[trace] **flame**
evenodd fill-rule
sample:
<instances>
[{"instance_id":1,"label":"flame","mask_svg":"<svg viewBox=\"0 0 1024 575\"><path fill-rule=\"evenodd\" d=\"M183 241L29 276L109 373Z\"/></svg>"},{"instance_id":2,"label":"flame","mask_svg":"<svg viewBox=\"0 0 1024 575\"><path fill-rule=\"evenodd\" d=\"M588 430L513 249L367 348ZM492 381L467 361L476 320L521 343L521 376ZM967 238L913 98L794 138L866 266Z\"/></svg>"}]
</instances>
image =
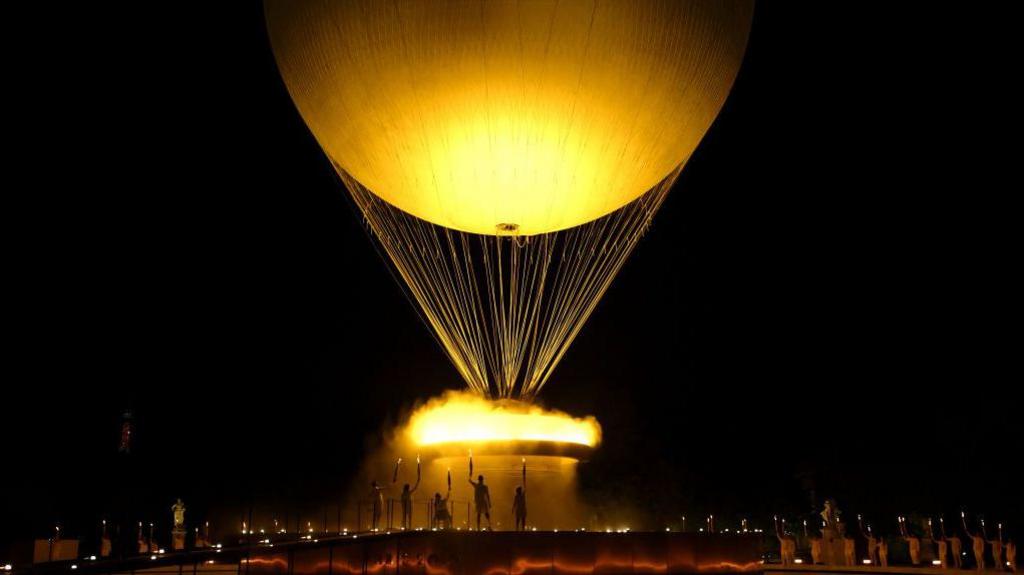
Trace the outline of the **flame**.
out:
<instances>
[{"instance_id":1,"label":"flame","mask_svg":"<svg viewBox=\"0 0 1024 575\"><path fill-rule=\"evenodd\" d=\"M537 406L511 400L491 401L468 393L450 392L442 397L427 403L412 414L406 431L415 445L424 446L454 443L470 443L516 441L548 441L575 444L594 447L601 441L601 427L593 417L575 418L562 412L546 410Z\"/></svg>"}]
</instances>

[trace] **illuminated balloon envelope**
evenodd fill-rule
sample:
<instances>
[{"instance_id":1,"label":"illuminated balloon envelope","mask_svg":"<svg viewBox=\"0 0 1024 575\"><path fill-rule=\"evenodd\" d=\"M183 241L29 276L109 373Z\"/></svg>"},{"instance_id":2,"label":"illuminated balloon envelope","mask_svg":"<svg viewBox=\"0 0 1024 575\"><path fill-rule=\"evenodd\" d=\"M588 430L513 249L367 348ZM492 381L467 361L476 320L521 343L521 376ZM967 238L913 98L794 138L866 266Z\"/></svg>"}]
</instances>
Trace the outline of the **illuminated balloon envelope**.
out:
<instances>
[{"instance_id":1,"label":"illuminated balloon envelope","mask_svg":"<svg viewBox=\"0 0 1024 575\"><path fill-rule=\"evenodd\" d=\"M265 12L272 46L281 74L300 113L330 159L444 350L472 389L496 397L533 397L541 388L625 260L723 104L742 60L752 15L751 0L618 0L445 2L354 0L347 1L267 0Z\"/></svg>"}]
</instances>

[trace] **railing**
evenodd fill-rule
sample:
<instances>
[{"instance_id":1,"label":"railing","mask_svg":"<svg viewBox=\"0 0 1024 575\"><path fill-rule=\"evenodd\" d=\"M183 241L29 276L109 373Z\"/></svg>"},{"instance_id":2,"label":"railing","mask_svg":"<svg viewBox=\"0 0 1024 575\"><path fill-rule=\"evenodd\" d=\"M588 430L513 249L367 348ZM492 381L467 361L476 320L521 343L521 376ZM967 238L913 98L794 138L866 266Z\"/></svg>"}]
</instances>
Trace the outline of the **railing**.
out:
<instances>
[{"instance_id":1,"label":"railing","mask_svg":"<svg viewBox=\"0 0 1024 575\"><path fill-rule=\"evenodd\" d=\"M413 500L410 520L408 525L403 525L402 506L400 499L388 498L385 502L375 526L373 522L373 512L374 502L370 500L364 500L357 502L355 512L356 520L354 532L389 531L403 530L434 529L438 527L435 521L436 515L436 510L433 499L427 499ZM471 529L473 525L473 515L472 502L467 500L448 499L448 511L452 524L450 528Z\"/></svg>"}]
</instances>

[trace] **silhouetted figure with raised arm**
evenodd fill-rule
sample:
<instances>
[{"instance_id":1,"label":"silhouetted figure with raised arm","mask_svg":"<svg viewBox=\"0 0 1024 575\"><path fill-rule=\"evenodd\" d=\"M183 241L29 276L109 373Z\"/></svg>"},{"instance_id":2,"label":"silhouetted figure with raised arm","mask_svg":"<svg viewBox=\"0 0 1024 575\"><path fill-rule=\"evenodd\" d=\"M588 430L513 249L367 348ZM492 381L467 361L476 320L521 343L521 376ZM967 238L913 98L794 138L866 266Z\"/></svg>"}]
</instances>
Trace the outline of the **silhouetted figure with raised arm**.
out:
<instances>
[{"instance_id":1,"label":"silhouetted figure with raised arm","mask_svg":"<svg viewBox=\"0 0 1024 575\"><path fill-rule=\"evenodd\" d=\"M962 523L964 531L971 540L972 542L972 549L978 571L983 571L985 565L984 554L986 543L983 533L979 532L975 533L971 532L966 523L965 515L962 512Z\"/></svg>"},{"instance_id":2,"label":"silhouetted figure with raised arm","mask_svg":"<svg viewBox=\"0 0 1024 575\"><path fill-rule=\"evenodd\" d=\"M775 518L775 526L776 534L780 544L780 558L783 565L789 565L795 563L796 541L794 537L783 532L777 516Z\"/></svg>"},{"instance_id":3,"label":"silhouetted figure with raised arm","mask_svg":"<svg viewBox=\"0 0 1024 575\"><path fill-rule=\"evenodd\" d=\"M143 525L141 521L138 524L137 549L139 554L146 554L149 550L149 545L144 537L143 532Z\"/></svg>"},{"instance_id":4,"label":"silhouetted figure with raised arm","mask_svg":"<svg viewBox=\"0 0 1024 575\"><path fill-rule=\"evenodd\" d=\"M856 544L855 539L852 534L846 533L844 524L840 523L839 528L843 543L844 561L845 566L851 566L855 565L856 559Z\"/></svg>"},{"instance_id":5,"label":"silhouetted figure with raised arm","mask_svg":"<svg viewBox=\"0 0 1024 575\"><path fill-rule=\"evenodd\" d=\"M940 518L940 528L943 538L949 543L949 552L952 557L954 567L958 569L962 568L962 541L956 533L955 530L950 534L947 535L944 525L944 520Z\"/></svg>"},{"instance_id":6,"label":"silhouetted figure with raised arm","mask_svg":"<svg viewBox=\"0 0 1024 575\"><path fill-rule=\"evenodd\" d=\"M404 484L401 496L402 520L402 525L403 529L411 529L412 525L413 506L412 495L418 487L419 483L419 476L416 482L411 488L408 483Z\"/></svg>"},{"instance_id":7,"label":"silhouetted figure with raised arm","mask_svg":"<svg viewBox=\"0 0 1024 575\"><path fill-rule=\"evenodd\" d=\"M991 547L991 552L994 560L995 568L998 570L1002 570L1004 565L1003 560L1003 544L1001 534L1001 528L997 533L996 539L987 541ZM982 524L983 534L984 536L984 524Z\"/></svg>"},{"instance_id":8,"label":"silhouetted figure with raised arm","mask_svg":"<svg viewBox=\"0 0 1024 575\"><path fill-rule=\"evenodd\" d=\"M383 491L386 488L379 486L375 479L371 483L371 491L370 495L372 510L371 530L374 531L378 530L381 516L384 504Z\"/></svg>"},{"instance_id":9,"label":"silhouetted figure with raised arm","mask_svg":"<svg viewBox=\"0 0 1024 575\"><path fill-rule=\"evenodd\" d=\"M884 537L880 537L878 543L878 549L879 563L881 567L888 567L888 545L887 541Z\"/></svg>"},{"instance_id":10,"label":"silhouetted figure with raised arm","mask_svg":"<svg viewBox=\"0 0 1024 575\"><path fill-rule=\"evenodd\" d=\"M902 537L907 543L912 565L919 565L921 558L921 542L919 537L912 535L907 527L905 517L899 517L898 520Z\"/></svg>"},{"instance_id":11,"label":"silhouetted figure with raised arm","mask_svg":"<svg viewBox=\"0 0 1024 575\"><path fill-rule=\"evenodd\" d=\"M491 500L489 493L489 489L484 483L484 475L479 475L476 483L471 478L467 481L474 487L474 502L476 513L477 530L481 529L481 514L487 519L488 528L491 529L491 520L490 516Z\"/></svg>"},{"instance_id":12,"label":"silhouetted figure with raised arm","mask_svg":"<svg viewBox=\"0 0 1024 575\"><path fill-rule=\"evenodd\" d=\"M526 531L526 522L527 512L525 491L522 486L517 486L515 492L513 503L513 514L516 531Z\"/></svg>"},{"instance_id":13,"label":"silhouetted figure with raised arm","mask_svg":"<svg viewBox=\"0 0 1024 575\"><path fill-rule=\"evenodd\" d=\"M948 543L945 536L944 530L940 528L939 538L935 538L933 526L929 518L929 537L936 543L936 552L941 568L948 568L948 554L947 556Z\"/></svg>"},{"instance_id":14,"label":"silhouetted figure with raised arm","mask_svg":"<svg viewBox=\"0 0 1024 575\"><path fill-rule=\"evenodd\" d=\"M868 560L870 561L872 565L879 565L878 552L878 540L871 531L870 525L868 525L866 529L864 524L861 520L860 516L858 516L858 521L861 533L867 543L866 547Z\"/></svg>"},{"instance_id":15,"label":"silhouetted figure with raised arm","mask_svg":"<svg viewBox=\"0 0 1024 575\"><path fill-rule=\"evenodd\" d=\"M810 546L810 550L813 564L823 564L822 549L822 543L823 539L820 534L816 535L810 534L807 537Z\"/></svg>"}]
</instances>

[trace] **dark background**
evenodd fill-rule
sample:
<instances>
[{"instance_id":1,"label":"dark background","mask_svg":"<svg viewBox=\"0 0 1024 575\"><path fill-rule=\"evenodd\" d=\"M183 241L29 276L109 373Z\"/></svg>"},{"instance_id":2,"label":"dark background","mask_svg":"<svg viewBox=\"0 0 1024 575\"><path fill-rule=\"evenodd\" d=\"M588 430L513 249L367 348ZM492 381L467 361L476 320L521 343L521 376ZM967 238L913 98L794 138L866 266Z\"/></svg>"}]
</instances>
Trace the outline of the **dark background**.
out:
<instances>
[{"instance_id":1,"label":"dark background","mask_svg":"<svg viewBox=\"0 0 1024 575\"><path fill-rule=\"evenodd\" d=\"M646 236L541 395L547 405L601 420L606 442L582 474L587 495L595 500L630 501L646 527L714 512L724 528L746 515L765 528L772 512L798 517L829 496L849 513L863 513L883 532L896 532L896 514L980 513L1018 533L1024 516L1020 410L1020 224L1010 198L1018 193L1019 142L1010 118L1018 112L1015 15L996 5L769 1L758 4L747 56L731 96ZM4 207L4 323L2 540L48 535L56 522L71 534L91 535L101 516L168 523L173 498L184 497L191 522L211 517L228 530L249 503L310 513L342 496L369 440L415 402L462 385L377 255L345 191L289 101L269 50L258 2L19 8L5 17L7 124ZM131 456L117 454L121 413L130 407L138 425Z\"/></svg>"}]
</instances>

